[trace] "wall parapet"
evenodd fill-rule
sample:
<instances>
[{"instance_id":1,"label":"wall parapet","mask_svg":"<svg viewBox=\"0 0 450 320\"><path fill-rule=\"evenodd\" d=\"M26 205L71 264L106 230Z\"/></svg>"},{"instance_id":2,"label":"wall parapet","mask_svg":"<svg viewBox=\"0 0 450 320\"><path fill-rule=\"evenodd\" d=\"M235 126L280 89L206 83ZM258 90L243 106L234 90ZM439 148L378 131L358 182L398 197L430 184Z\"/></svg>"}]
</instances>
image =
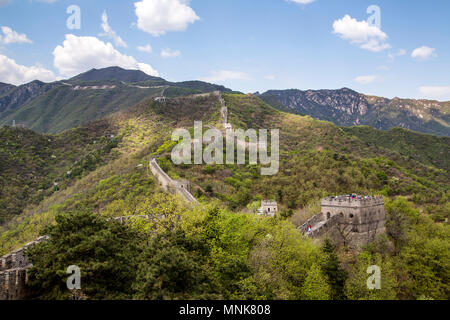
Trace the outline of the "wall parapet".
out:
<instances>
[{"instance_id":1,"label":"wall parapet","mask_svg":"<svg viewBox=\"0 0 450 320\"><path fill-rule=\"evenodd\" d=\"M27 280L27 271L32 265L25 255L25 251L32 246L38 243L48 240L49 236L42 236L7 255L0 258L0 300L18 300L26 298L27 294L28 294L26 286Z\"/></svg>"},{"instance_id":2,"label":"wall parapet","mask_svg":"<svg viewBox=\"0 0 450 320\"><path fill-rule=\"evenodd\" d=\"M196 198L185 188L186 182L173 180L161 169L156 160L156 158L152 158L150 162L150 168L153 174L161 184L165 191L172 191L176 193L181 195L187 201L191 203L197 204L198 202Z\"/></svg>"},{"instance_id":3,"label":"wall parapet","mask_svg":"<svg viewBox=\"0 0 450 320\"><path fill-rule=\"evenodd\" d=\"M325 235L336 243L340 243L354 247L359 247L374 240L375 236L385 232L385 216L384 201L382 197L378 196L374 197L370 196L358 196L353 194L340 196L323 198L321 202L321 212L314 216L296 229L311 238L319 238ZM311 224L311 230L308 229Z\"/></svg>"},{"instance_id":4,"label":"wall parapet","mask_svg":"<svg viewBox=\"0 0 450 320\"><path fill-rule=\"evenodd\" d=\"M323 206L330 206L353 207L367 207L379 205L384 205L384 201L382 196L353 196L355 197L349 196L338 196L336 197L329 197L322 199L321 204Z\"/></svg>"},{"instance_id":5,"label":"wall parapet","mask_svg":"<svg viewBox=\"0 0 450 320\"><path fill-rule=\"evenodd\" d=\"M305 233L309 230L308 229L309 225L313 226L322 221L322 214L320 213L315 215L309 219L307 221L297 228L300 232Z\"/></svg>"}]
</instances>

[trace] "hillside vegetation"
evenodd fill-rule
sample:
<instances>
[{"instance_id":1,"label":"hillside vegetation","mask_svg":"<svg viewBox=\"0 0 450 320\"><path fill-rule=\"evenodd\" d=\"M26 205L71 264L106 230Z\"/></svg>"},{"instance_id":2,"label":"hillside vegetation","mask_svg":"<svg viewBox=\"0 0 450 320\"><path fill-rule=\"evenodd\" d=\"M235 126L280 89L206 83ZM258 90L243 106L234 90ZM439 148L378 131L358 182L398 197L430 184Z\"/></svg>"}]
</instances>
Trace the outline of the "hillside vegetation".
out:
<instances>
[{"instance_id":1,"label":"hillside vegetation","mask_svg":"<svg viewBox=\"0 0 450 320\"><path fill-rule=\"evenodd\" d=\"M88 127L71 130L57 136L39 134L27 129L6 127L0 128L0 224L21 213L27 205L37 204L55 192L54 182L58 183L58 188L63 188L92 170L116 156L111 150L116 146L118 140L112 141L110 137L115 131L104 121L93 123ZM66 173L70 171L70 176Z\"/></svg>"},{"instance_id":2,"label":"hillside vegetation","mask_svg":"<svg viewBox=\"0 0 450 320\"><path fill-rule=\"evenodd\" d=\"M21 213L2 225L0 231L0 255L7 253L42 234L51 235L51 240L35 247L28 253L34 266L30 271L30 284L36 298L53 299L71 299L71 293L64 288L65 268L75 263L82 268L83 285L82 296L91 299L409 299L448 299L450 295L449 280L449 227L448 162L441 156L449 153L448 139L418 134L407 130L391 130L378 142L374 137L378 131L364 133L365 128L343 129L331 123L277 111L256 96L228 93L223 95L229 110L229 120L236 128L280 129L280 172L274 176L260 176L260 165L175 165L170 161L171 137L173 129L183 127L191 130L195 120L219 127L221 123L220 103L216 95L197 97L179 97L160 104L150 98L129 109L120 111L102 121L57 135L41 135L25 130L29 137L18 137L16 129L7 128L4 135L17 146L8 150L9 169L1 172L8 179L16 176L11 167L14 162L25 164L22 170L42 172L42 179L52 174L56 177L84 159L91 152L98 152L97 162L85 168L57 191L35 201L28 199ZM352 192L385 196L387 215L387 233L359 252L308 239L299 233L295 227L317 212L317 201L324 196ZM193 208L177 196L163 192L148 168L148 161L156 156L161 166L171 177L188 179L200 205ZM260 199L276 199L281 211L275 218L266 218L251 214ZM378 264L383 270L383 290L367 290L367 265ZM19 189L25 182L19 180L17 189L1 195L4 204L16 199ZM44 167L44 161L59 149L67 155ZM120 216L133 217L125 225L109 219ZM388 140L398 138L401 143L398 148L389 145ZM42 143L44 148L24 148L33 143ZM150 215L155 219L145 220L136 216ZM60 143L46 145L49 139ZM124 281L112 281L118 277Z\"/></svg>"}]
</instances>

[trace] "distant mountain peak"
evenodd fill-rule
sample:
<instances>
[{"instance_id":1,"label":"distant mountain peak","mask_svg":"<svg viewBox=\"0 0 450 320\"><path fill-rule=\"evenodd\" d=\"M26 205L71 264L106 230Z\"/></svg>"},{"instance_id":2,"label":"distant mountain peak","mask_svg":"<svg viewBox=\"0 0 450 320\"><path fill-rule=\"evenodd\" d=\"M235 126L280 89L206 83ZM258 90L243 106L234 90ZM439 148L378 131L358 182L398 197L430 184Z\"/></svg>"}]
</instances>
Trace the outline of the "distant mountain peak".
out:
<instances>
[{"instance_id":1,"label":"distant mountain peak","mask_svg":"<svg viewBox=\"0 0 450 320\"><path fill-rule=\"evenodd\" d=\"M0 95L2 95L15 88L17 86L13 86L15 85L0 82Z\"/></svg>"},{"instance_id":2,"label":"distant mountain peak","mask_svg":"<svg viewBox=\"0 0 450 320\"><path fill-rule=\"evenodd\" d=\"M152 80L163 80L162 78L156 77L151 76L139 70L129 70L121 68L122 67L113 66L105 68L98 69L94 68L88 71L74 77L69 80L82 81L105 81L114 80L121 81L129 83L138 82L142 82Z\"/></svg>"},{"instance_id":3,"label":"distant mountain peak","mask_svg":"<svg viewBox=\"0 0 450 320\"><path fill-rule=\"evenodd\" d=\"M0 82L0 88L8 86L11 87L16 87L14 85L6 83Z\"/></svg>"}]
</instances>

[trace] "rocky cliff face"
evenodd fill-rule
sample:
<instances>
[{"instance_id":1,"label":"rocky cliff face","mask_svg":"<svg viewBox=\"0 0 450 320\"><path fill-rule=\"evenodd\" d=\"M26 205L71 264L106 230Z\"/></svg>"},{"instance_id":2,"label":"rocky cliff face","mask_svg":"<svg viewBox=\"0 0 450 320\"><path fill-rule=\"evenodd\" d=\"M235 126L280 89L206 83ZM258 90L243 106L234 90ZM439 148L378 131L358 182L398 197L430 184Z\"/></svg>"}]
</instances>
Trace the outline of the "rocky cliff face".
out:
<instances>
[{"instance_id":1,"label":"rocky cliff face","mask_svg":"<svg viewBox=\"0 0 450 320\"><path fill-rule=\"evenodd\" d=\"M11 113L22 105L61 84L57 83L44 83L37 80L17 87L10 85L0 85L0 117L1 118ZM3 90L3 94L1 94Z\"/></svg>"},{"instance_id":2,"label":"rocky cliff face","mask_svg":"<svg viewBox=\"0 0 450 320\"><path fill-rule=\"evenodd\" d=\"M16 87L13 85L8 84L4 83L1 83L0 81L0 96L4 95L5 94L9 91L13 89L14 88Z\"/></svg>"},{"instance_id":3,"label":"rocky cliff face","mask_svg":"<svg viewBox=\"0 0 450 320\"><path fill-rule=\"evenodd\" d=\"M423 100L401 99L397 98L391 99L364 95L347 88L337 90L271 90L259 95L264 101L281 110L303 115L308 115L316 119L330 121L341 126L368 125L378 129L385 130L395 127L400 127L430 134L450 136L450 102L442 102Z\"/></svg>"}]
</instances>

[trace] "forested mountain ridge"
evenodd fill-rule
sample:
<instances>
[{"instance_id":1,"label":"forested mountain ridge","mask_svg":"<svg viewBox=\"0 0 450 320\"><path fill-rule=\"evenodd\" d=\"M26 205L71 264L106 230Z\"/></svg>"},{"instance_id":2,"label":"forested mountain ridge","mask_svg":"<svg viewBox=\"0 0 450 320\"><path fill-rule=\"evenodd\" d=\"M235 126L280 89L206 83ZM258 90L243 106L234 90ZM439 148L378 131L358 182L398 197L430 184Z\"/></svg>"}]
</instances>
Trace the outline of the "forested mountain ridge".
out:
<instances>
[{"instance_id":1,"label":"forested mountain ridge","mask_svg":"<svg viewBox=\"0 0 450 320\"><path fill-rule=\"evenodd\" d=\"M270 90L259 95L259 97L276 108L284 111L302 115L308 115L316 119L330 121L340 126L350 126L367 125L380 130L387 130L395 127L399 127L425 133L444 136L450 136L450 102L441 102L430 100L419 100L395 98L390 99L362 94L347 88L336 90L311 90L303 91L294 89L288 90Z\"/></svg>"},{"instance_id":2,"label":"forested mountain ridge","mask_svg":"<svg viewBox=\"0 0 450 320\"><path fill-rule=\"evenodd\" d=\"M15 122L20 125L42 133L59 133L82 125L90 121L101 119L118 111L126 109L144 100L162 95L169 97L184 96L197 93L205 93L218 90L226 92L232 91L222 86L196 81L187 81L178 83L170 82L158 77L153 77L137 70L127 70L117 67L110 67L102 69L93 69L67 80L63 80L47 84L39 81L35 81L17 87L5 84L0 87L0 125L11 125Z\"/></svg>"}]
</instances>

